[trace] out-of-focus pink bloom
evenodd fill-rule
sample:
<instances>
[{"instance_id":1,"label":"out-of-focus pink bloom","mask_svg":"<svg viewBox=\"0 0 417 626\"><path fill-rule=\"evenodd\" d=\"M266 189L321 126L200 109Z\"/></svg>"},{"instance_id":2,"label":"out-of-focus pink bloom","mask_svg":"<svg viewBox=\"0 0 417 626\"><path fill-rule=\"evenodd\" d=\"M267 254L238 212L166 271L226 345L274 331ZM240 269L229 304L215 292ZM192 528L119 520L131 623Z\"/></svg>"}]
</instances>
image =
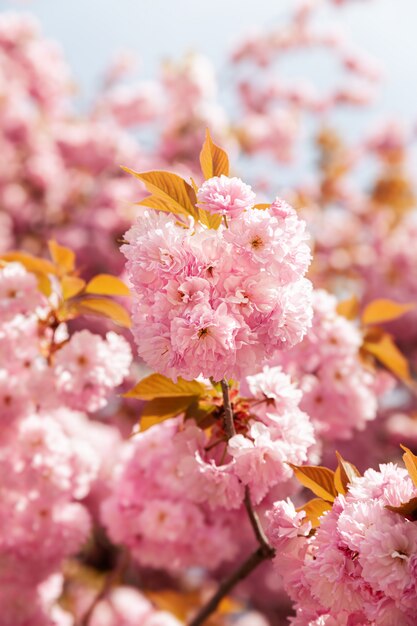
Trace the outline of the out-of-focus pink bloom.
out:
<instances>
[{"instance_id":1,"label":"out-of-focus pink bloom","mask_svg":"<svg viewBox=\"0 0 417 626\"><path fill-rule=\"evenodd\" d=\"M175 573L186 567L200 565L212 570L236 556L237 546L233 539L233 531L228 522L229 512L219 507L212 509L204 502L203 491L197 499L192 490L185 486L184 478L201 486L204 481L198 472L184 473L185 466L179 464L185 460L178 452L183 450L183 444L179 436L177 421L171 420L153 427L132 441L121 458L110 497L104 502L101 512L101 519L113 540L128 547L136 560L143 565L163 568ZM217 483L221 488L221 474ZM213 497L216 486L213 482Z\"/></svg>"},{"instance_id":2,"label":"out-of-focus pink bloom","mask_svg":"<svg viewBox=\"0 0 417 626\"><path fill-rule=\"evenodd\" d=\"M167 612L155 609L152 603L138 591L132 587L118 587L111 592L108 598L99 602L95 609L91 619L91 626L180 626L180 622L171 614Z\"/></svg>"},{"instance_id":3,"label":"out-of-focus pink bloom","mask_svg":"<svg viewBox=\"0 0 417 626\"><path fill-rule=\"evenodd\" d=\"M95 411L106 406L108 394L123 381L128 374L132 356L129 345L125 339L113 332L108 332L105 339L86 330L84 330L73 334L70 340L57 354L55 361L55 374L57 381L57 389L64 403L76 410Z\"/></svg>"},{"instance_id":4,"label":"out-of-focus pink bloom","mask_svg":"<svg viewBox=\"0 0 417 626\"><path fill-rule=\"evenodd\" d=\"M310 416L319 435L328 440L350 438L355 429L362 430L368 421L376 418L377 404L377 391L382 394L387 386L378 387L378 380L375 374L365 368L360 359L359 349L362 343L361 333L351 322L336 313L337 300L325 291L314 291L313 296L313 305L314 313L312 326L302 343L287 352L280 353L276 359L299 385L303 393L300 406Z\"/></svg>"}]
</instances>

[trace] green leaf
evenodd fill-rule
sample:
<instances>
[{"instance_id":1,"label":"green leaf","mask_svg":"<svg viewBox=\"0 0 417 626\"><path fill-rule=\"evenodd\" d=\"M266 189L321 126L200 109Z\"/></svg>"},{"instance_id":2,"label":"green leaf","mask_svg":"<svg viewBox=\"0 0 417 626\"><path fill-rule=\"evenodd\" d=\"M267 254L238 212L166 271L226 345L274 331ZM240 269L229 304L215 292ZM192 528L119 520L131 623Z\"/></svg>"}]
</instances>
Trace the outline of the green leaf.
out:
<instances>
[{"instance_id":1,"label":"green leaf","mask_svg":"<svg viewBox=\"0 0 417 626\"><path fill-rule=\"evenodd\" d=\"M179 377L176 383L170 379L160 374L152 374L137 383L134 388L123 395L126 397L144 400L152 400L157 398L192 397L198 397L208 392L205 385L195 380L189 382Z\"/></svg>"}]
</instances>

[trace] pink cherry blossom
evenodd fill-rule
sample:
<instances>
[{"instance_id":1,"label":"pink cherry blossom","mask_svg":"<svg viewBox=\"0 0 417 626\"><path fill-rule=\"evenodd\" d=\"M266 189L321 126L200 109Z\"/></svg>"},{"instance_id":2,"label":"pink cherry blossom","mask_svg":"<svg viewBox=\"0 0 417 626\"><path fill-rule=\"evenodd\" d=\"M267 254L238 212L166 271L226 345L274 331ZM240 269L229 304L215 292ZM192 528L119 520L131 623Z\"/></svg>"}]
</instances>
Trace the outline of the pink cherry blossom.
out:
<instances>
[{"instance_id":1,"label":"pink cherry blossom","mask_svg":"<svg viewBox=\"0 0 417 626\"><path fill-rule=\"evenodd\" d=\"M243 211L251 209L255 202L255 195L250 186L244 183L238 177L230 178L224 175L211 178L203 183L197 193L199 207L211 213L218 213L226 217L234 218L240 215Z\"/></svg>"},{"instance_id":2,"label":"pink cherry blossom","mask_svg":"<svg viewBox=\"0 0 417 626\"><path fill-rule=\"evenodd\" d=\"M331 510L322 515L320 526L313 535L302 529L303 513L296 513L289 503L278 502L269 514L269 537L278 550L275 560L288 592L294 600L297 614L296 624L316 624L315 618L327 616L323 624L332 623L332 617L340 616L342 624L360 623L385 624L412 624L413 608L417 592L415 572L417 531L415 523L386 508L387 498L396 501L415 496L417 491L406 471L392 464L380 466L379 471L367 470L363 477L354 478L346 495L337 497Z\"/></svg>"},{"instance_id":3,"label":"pink cherry blossom","mask_svg":"<svg viewBox=\"0 0 417 626\"><path fill-rule=\"evenodd\" d=\"M71 340L57 353L55 361L55 374L57 378L57 389L63 400L70 408L92 411L102 408L106 403L107 394L115 387L119 385L128 374L131 361L131 352L128 344L122 337L113 332L108 333L105 340L86 330L72 334Z\"/></svg>"},{"instance_id":4,"label":"pink cherry blossom","mask_svg":"<svg viewBox=\"0 0 417 626\"><path fill-rule=\"evenodd\" d=\"M268 210L249 209L232 219L229 226L221 224L217 231L210 231L198 224L186 229L176 224L173 216L147 211L124 236L128 243L121 248L127 259L127 271L133 287L133 330L140 356L152 367L174 378L180 376L189 379L202 375L216 380L233 376L239 378L256 371L266 359L282 349L290 347L302 339L310 323L311 309L309 304L311 285L304 276L310 261L310 253L306 241L305 227L292 208L277 199Z\"/></svg>"}]
</instances>

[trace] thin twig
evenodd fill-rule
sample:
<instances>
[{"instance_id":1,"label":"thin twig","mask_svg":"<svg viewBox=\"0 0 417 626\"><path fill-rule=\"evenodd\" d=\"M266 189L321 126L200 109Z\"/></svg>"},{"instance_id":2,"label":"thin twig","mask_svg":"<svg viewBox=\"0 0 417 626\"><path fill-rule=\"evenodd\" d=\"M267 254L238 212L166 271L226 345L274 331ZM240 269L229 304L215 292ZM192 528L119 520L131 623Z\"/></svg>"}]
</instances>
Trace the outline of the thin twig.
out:
<instances>
[{"instance_id":1,"label":"thin twig","mask_svg":"<svg viewBox=\"0 0 417 626\"><path fill-rule=\"evenodd\" d=\"M251 500L249 486L246 486L245 491L245 497L244 502L247 513L252 527L257 540L266 558L272 558L275 554L275 550L270 544L265 534L258 516L254 508Z\"/></svg>"},{"instance_id":2,"label":"thin twig","mask_svg":"<svg viewBox=\"0 0 417 626\"><path fill-rule=\"evenodd\" d=\"M274 551L268 541L264 532L257 514L254 509L251 499L249 487L246 485L244 502L249 518L257 540L259 544L265 552L265 554L272 556ZM224 421L226 433L229 439L237 434L234 423L233 414L230 399L229 386L226 380L222 378L221 385L223 395L224 413Z\"/></svg>"},{"instance_id":3,"label":"thin twig","mask_svg":"<svg viewBox=\"0 0 417 626\"><path fill-rule=\"evenodd\" d=\"M113 570L109 572L105 580L102 588L95 597L80 622L80 626L88 626L95 610L100 601L105 599L109 593L126 566L128 561L128 556L126 551L120 551L117 562Z\"/></svg>"},{"instance_id":4,"label":"thin twig","mask_svg":"<svg viewBox=\"0 0 417 626\"><path fill-rule=\"evenodd\" d=\"M199 626L204 623L209 616L216 610L221 601L235 586L239 582L244 579L253 571L258 567L258 565L268 558L264 553L260 546L256 551L251 554L243 564L221 583L217 591L207 603L202 608L194 618L190 621L189 626Z\"/></svg>"},{"instance_id":5,"label":"thin twig","mask_svg":"<svg viewBox=\"0 0 417 626\"><path fill-rule=\"evenodd\" d=\"M241 565L226 579L221 583L217 591L190 622L188 626L200 626L217 608L222 599L233 589L236 584L248 576L261 563L266 560L273 558L275 551L268 541L257 514L254 509L251 499L249 487L245 487L245 494L244 503L250 522L259 545L256 551L251 554L245 562ZM236 434L236 431L233 418L233 413L230 400L229 386L226 380L222 378L221 385L223 395L224 415L224 425L228 440Z\"/></svg>"},{"instance_id":6,"label":"thin twig","mask_svg":"<svg viewBox=\"0 0 417 626\"><path fill-rule=\"evenodd\" d=\"M229 391L229 387L228 383L224 378L220 382L222 390L223 397L224 413L224 422L226 433L228 439L236 435L236 431L233 418L233 413L231 405Z\"/></svg>"}]
</instances>

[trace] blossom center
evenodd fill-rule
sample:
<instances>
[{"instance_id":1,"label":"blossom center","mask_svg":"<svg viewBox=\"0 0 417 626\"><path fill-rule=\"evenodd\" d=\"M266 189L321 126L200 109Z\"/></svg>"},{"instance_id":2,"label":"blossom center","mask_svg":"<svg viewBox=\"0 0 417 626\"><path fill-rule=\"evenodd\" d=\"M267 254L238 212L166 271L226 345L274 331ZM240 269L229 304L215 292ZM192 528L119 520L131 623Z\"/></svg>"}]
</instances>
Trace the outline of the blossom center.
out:
<instances>
[{"instance_id":1,"label":"blossom center","mask_svg":"<svg viewBox=\"0 0 417 626\"><path fill-rule=\"evenodd\" d=\"M394 550L391 554L392 559L393 558L396 558L401 560L408 561L409 560L409 556L403 552L401 551Z\"/></svg>"},{"instance_id":2,"label":"blossom center","mask_svg":"<svg viewBox=\"0 0 417 626\"><path fill-rule=\"evenodd\" d=\"M253 237L250 243L252 248L254 249L258 249L262 247L263 247L263 242L262 238L258 235L257 235Z\"/></svg>"}]
</instances>

